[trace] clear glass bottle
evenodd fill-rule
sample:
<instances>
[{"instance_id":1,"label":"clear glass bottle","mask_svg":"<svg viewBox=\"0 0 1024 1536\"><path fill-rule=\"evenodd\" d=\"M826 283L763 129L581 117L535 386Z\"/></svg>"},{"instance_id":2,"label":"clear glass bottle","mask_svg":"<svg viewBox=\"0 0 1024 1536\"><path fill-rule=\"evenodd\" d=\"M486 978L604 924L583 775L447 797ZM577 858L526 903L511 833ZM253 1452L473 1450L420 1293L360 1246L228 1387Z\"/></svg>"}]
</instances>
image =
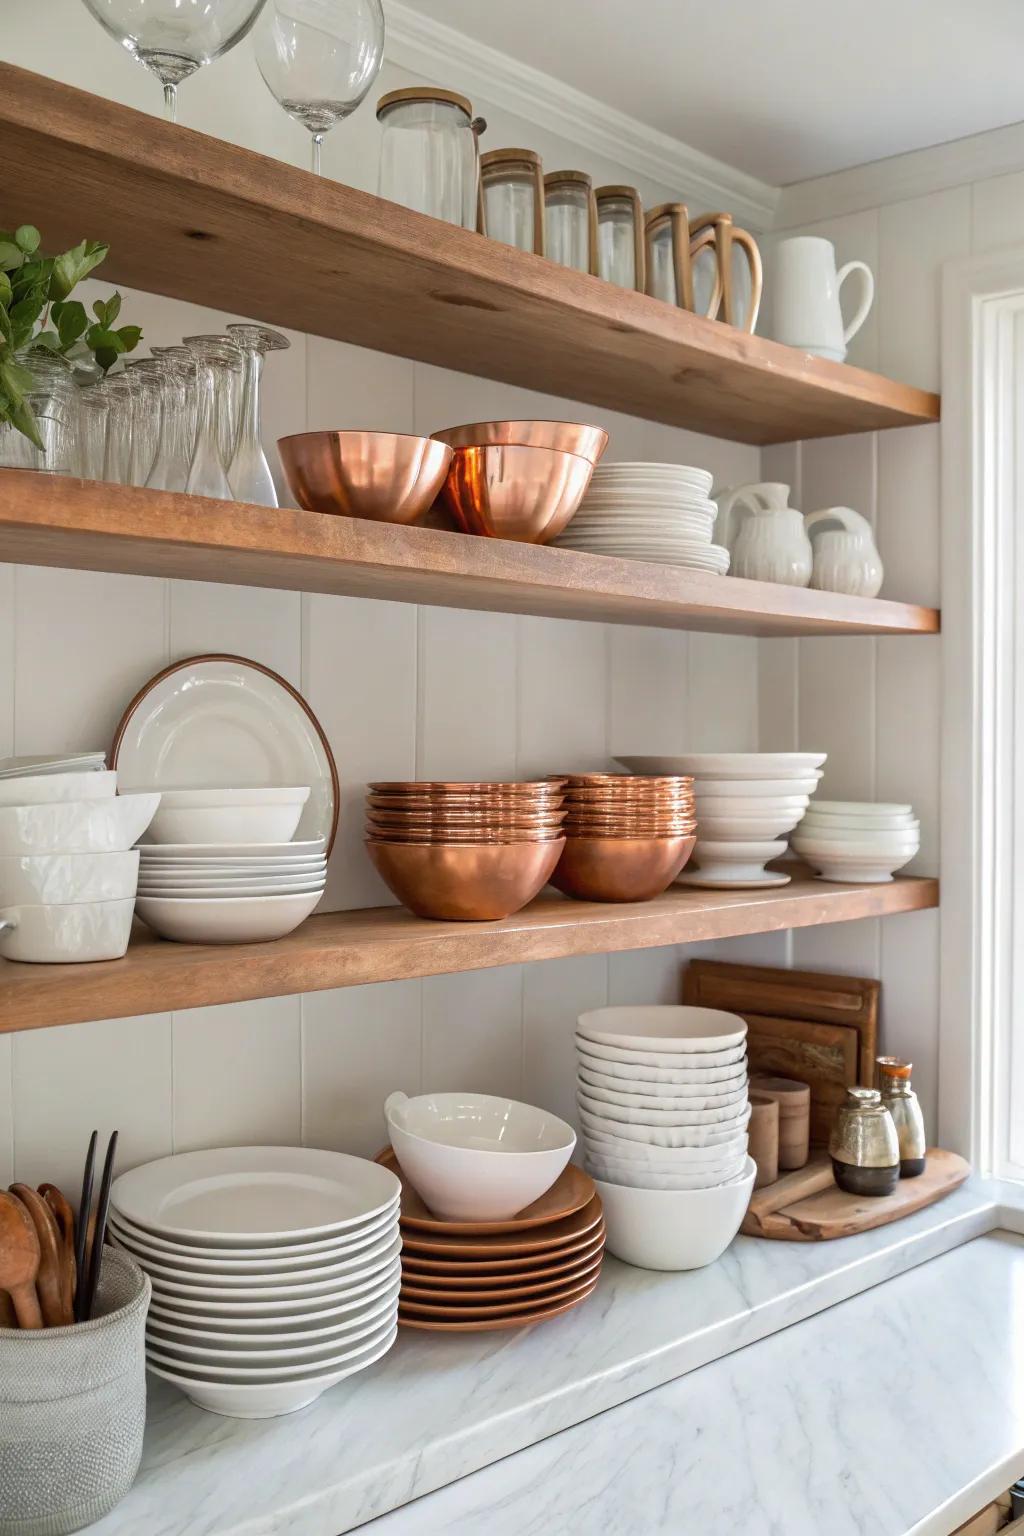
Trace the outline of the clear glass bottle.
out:
<instances>
[{"instance_id":1,"label":"clear glass bottle","mask_svg":"<svg viewBox=\"0 0 1024 1536\"><path fill-rule=\"evenodd\" d=\"M36 420L43 447L42 452L21 432L6 423L0 423L0 466L39 470L58 474L73 475L79 472L78 439L79 433L78 391L69 364L61 357L41 350L19 356L16 362L32 376L32 384L25 394Z\"/></svg>"},{"instance_id":2,"label":"clear glass bottle","mask_svg":"<svg viewBox=\"0 0 1024 1536\"><path fill-rule=\"evenodd\" d=\"M234 455L228 468L228 480L236 500L272 507L279 505L275 484L262 444L260 391L264 357L268 352L289 349L290 341L278 331L257 324L240 323L227 326L229 335L242 351L244 369L238 430Z\"/></svg>"},{"instance_id":3,"label":"clear glass bottle","mask_svg":"<svg viewBox=\"0 0 1024 1536\"><path fill-rule=\"evenodd\" d=\"M548 257L558 263L581 272L597 273L597 219L592 180L584 171L564 170L545 174L545 250Z\"/></svg>"},{"instance_id":4,"label":"clear glass bottle","mask_svg":"<svg viewBox=\"0 0 1024 1536\"><path fill-rule=\"evenodd\" d=\"M487 125L480 119L474 119L470 100L454 92L427 87L413 87L387 93L377 104L377 117L383 128L378 195L401 205L474 231L479 222L479 137Z\"/></svg>"},{"instance_id":5,"label":"clear glass bottle","mask_svg":"<svg viewBox=\"0 0 1024 1536\"><path fill-rule=\"evenodd\" d=\"M544 183L541 156L528 149L508 148L488 152L481 157L480 170L482 188L483 218L481 231L493 239L527 252L544 255Z\"/></svg>"},{"instance_id":6,"label":"clear glass bottle","mask_svg":"<svg viewBox=\"0 0 1024 1536\"><path fill-rule=\"evenodd\" d=\"M899 1142L901 1178L917 1177L925 1171L927 1145L923 1115L918 1099L911 1085L912 1063L897 1057L882 1056L876 1059L881 1100L893 1118Z\"/></svg>"},{"instance_id":7,"label":"clear glass bottle","mask_svg":"<svg viewBox=\"0 0 1024 1536\"><path fill-rule=\"evenodd\" d=\"M644 292L646 267L643 210L638 192L632 187L617 185L599 187L595 193L597 222L598 275L610 282L628 289Z\"/></svg>"}]
</instances>

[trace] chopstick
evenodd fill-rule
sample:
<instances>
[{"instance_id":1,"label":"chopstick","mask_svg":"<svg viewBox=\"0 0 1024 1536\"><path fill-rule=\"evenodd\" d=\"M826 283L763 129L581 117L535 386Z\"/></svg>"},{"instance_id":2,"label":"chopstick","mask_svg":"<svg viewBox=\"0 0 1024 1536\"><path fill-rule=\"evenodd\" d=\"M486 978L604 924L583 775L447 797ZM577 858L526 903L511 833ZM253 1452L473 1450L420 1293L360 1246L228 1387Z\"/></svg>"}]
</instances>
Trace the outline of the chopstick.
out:
<instances>
[{"instance_id":1,"label":"chopstick","mask_svg":"<svg viewBox=\"0 0 1024 1536\"><path fill-rule=\"evenodd\" d=\"M94 1227L90 1250L87 1282L81 1297L81 1314L76 1320L88 1321L91 1317L100 1275L107 1220L114 1159L119 1133L115 1130L111 1134L108 1144L102 1173Z\"/></svg>"},{"instance_id":2,"label":"chopstick","mask_svg":"<svg viewBox=\"0 0 1024 1536\"><path fill-rule=\"evenodd\" d=\"M84 1170L75 1242L76 1281L73 1312L75 1322L83 1320L81 1310L85 1292L86 1273L85 1266L87 1236L93 1184L95 1156L99 1131L93 1130L90 1138Z\"/></svg>"}]
</instances>

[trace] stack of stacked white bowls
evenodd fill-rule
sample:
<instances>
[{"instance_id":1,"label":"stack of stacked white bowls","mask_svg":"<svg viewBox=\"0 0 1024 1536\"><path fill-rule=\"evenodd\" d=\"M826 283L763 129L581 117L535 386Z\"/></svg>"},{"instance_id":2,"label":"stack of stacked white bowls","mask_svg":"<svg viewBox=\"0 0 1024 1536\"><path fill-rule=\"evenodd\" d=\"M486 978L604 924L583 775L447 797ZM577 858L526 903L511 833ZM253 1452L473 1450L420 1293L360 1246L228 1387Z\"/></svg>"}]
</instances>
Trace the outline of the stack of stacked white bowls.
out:
<instances>
[{"instance_id":1,"label":"stack of stacked white bowls","mask_svg":"<svg viewBox=\"0 0 1024 1536\"><path fill-rule=\"evenodd\" d=\"M127 948L135 903L140 855L132 847L153 817L161 797L157 793L116 796L116 773L103 770L102 754L80 754L74 757L9 760L0 771L0 953L5 959L45 963L72 963L122 958Z\"/></svg>"},{"instance_id":2,"label":"stack of stacked white bowls","mask_svg":"<svg viewBox=\"0 0 1024 1536\"><path fill-rule=\"evenodd\" d=\"M787 753L712 753L662 757L621 757L617 759L636 774L676 773L693 775L698 828L691 864L676 880L677 884L712 889L758 889L786 885L792 878L788 872L766 870L765 864L786 854L788 833L799 823L820 780L826 753Z\"/></svg>"},{"instance_id":3,"label":"stack of stacked white bowls","mask_svg":"<svg viewBox=\"0 0 1024 1536\"><path fill-rule=\"evenodd\" d=\"M733 1238L745 1212L756 1171L747 1154L748 1103L745 1046L747 1028L743 1018L717 1010L686 1006L608 1007L580 1015L577 1031L577 1097L587 1169L595 1179L606 1213L608 1249L626 1262L657 1269L686 1269L713 1262Z\"/></svg>"},{"instance_id":4,"label":"stack of stacked white bowls","mask_svg":"<svg viewBox=\"0 0 1024 1536\"><path fill-rule=\"evenodd\" d=\"M853 883L882 883L891 881L894 873L912 860L920 848L920 825L909 804L834 801L819 801L805 815L791 840L791 847L816 870L822 879Z\"/></svg>"},{"instance_id":5,"label":"stack of stacked white bowls","mask_svg":"<svg viewBox=\"0 0 1024 1536\"><path fill-rule=\"evenodd\" d=\"M151 1278L153 1294L145 1332L148 1369L181 1388L196 1405L232 1417L265 1418L296 1411L344 1378L377 1361L395 1342L400 1284L399 1179L377 1164L341 1153L289 1147L238 1147L181 1154L142 1166L118 1178L112 1186L109 1225L112 1240L130 1253Z\"/></svg>"},{"instance_id":6,"label":"stack of stacked white bowls","mask_svg":"<svg viewBox=\"0 0 1024 1536\"><path fill-rule=\"evenodd\" d=\"M316 907L325 887L327 854L324 837L292 842L311 790L308 786L275 788L166 790L141 851L138 916L163 937L184 942L213 943L259 942L280 938L298 926Z\"/></svg>"},{"instance_id":7,"label":"stack of stacked white bowls","mask_svg":"<svg viewBox=\"0 0 1024 1536\"><path fill-rule=\"evenodd\" d=\"M552 542L557 546L608 555L652 561L723 574L729 569L729 552L711 542L717 507L710 497L712 474L697 467L660 463L632 462L598 465L578 511L563 532Z\"/></svg>"}]
</instances>

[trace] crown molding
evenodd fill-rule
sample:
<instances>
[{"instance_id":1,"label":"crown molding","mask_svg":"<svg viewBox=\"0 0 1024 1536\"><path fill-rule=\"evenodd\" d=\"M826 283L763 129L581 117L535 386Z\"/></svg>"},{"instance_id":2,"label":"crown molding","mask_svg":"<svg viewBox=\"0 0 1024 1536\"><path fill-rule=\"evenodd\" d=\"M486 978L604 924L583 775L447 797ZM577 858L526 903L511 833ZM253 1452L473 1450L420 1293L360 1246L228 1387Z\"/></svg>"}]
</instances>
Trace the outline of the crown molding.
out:
<instances>
[{"instance_id":1,"label":"crown molding","mask_svg":"<svg viewBox=\"0 0 1024 1536\"><path fill-rule=\"evenodd\" d=\"M495 105L551 130L673 190L694 207L727 209L741 222L760 232L772 226L779 189L698 151L680 141L649 126L406 5L400 0L388 0L386 53L390 62L472 95L477 94Z\"/></svg>"}]
</instances>

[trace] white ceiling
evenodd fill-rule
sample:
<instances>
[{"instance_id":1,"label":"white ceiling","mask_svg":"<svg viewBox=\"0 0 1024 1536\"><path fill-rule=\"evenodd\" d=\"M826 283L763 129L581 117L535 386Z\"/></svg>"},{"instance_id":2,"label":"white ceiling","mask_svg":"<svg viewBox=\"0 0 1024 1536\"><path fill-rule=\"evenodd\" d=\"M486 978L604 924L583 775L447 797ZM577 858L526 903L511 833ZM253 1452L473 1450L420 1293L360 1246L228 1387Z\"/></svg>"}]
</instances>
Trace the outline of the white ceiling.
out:
<instances>
[{"instance_id":1,"label":"white ceiling","mask_svg":"<svg viewBox=\"0 0 1024 1536\"><path fill-rule=\"evenodd\" d=\"M463 32L725 162L778 186L1024 120L1024 4L1019 0L793 0L515 0L407 0L413 9Z\"/></svg>"}]
</instances>

